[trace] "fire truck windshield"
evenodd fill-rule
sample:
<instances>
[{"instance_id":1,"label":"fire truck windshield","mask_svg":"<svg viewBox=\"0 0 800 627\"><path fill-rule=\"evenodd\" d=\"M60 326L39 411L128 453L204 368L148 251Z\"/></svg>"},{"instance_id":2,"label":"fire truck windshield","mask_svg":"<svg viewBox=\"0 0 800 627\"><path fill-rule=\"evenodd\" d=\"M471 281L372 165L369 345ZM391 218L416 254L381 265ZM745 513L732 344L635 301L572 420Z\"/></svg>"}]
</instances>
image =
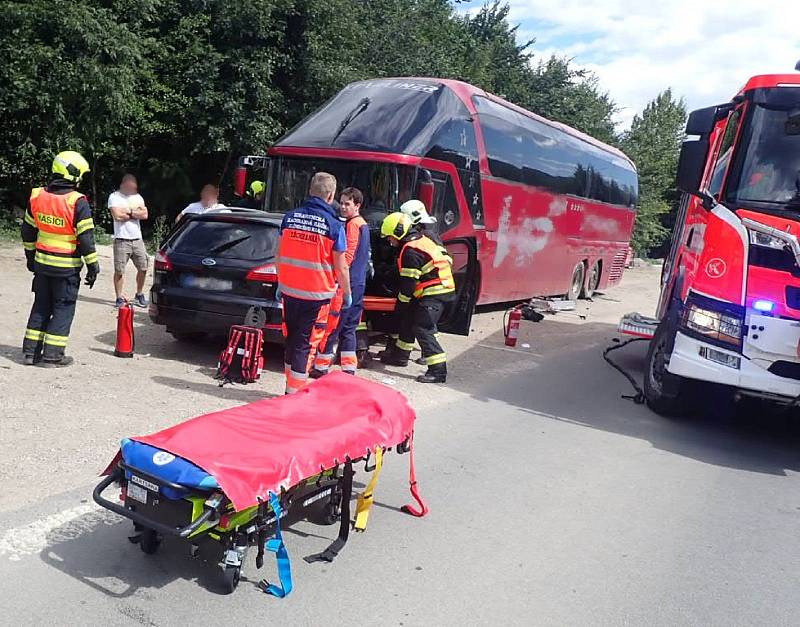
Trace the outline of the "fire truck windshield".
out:
<instances>
[{"instance_id":1,"label":"fire truck windshield","mask_svg":"<svg viewBox=\"0 0 800 627\"><path fill-rule=\"evenodd\" d=\"M800 101L793 107L774 107L758 103L752 108L742 139L742 145L747 147L740 161L739 176L729 183L727 197L737 204L760 203L789 206L793 209L800 205Z\"/></svg>"}]
</instances>

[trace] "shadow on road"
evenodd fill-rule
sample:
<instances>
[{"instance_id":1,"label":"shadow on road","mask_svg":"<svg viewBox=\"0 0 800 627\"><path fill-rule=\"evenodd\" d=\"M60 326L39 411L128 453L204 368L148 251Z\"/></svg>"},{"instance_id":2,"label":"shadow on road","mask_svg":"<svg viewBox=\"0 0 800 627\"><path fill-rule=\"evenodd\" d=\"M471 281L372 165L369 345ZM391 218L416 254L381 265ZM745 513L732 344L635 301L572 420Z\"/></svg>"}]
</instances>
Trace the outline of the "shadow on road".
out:
<instances>
[{"instance_id":1,"label":"shadow on road","mask_svg":"<svg viewBox=\"0 0 800 627\"><path fill-rule=\"evenodd\" d=\"M800 471L800 428L779 408L768 409L762 405L740 405L734 414L714 415L712 397L692 418L670 419L658 416L646 407L621 398L634 392L627 380L603 360L602 352L617 335L615 325L595 323L575 325L549 321L537 325L536 333L544 347L533 346L543 354L535 359L530 353L509 351L507 361L502 365L503 375L487 378L454 376L451 386L479 400L497 400L511 404L537 416L648 441L656 448L710 464L768 474L783 475L787 470ZM638 381L642 380L647 342L633 344L613 353L615 361L633 374ZM452 361L448 368L456 374L474 369L489 350L477 345ZM481 344L503 347L503 335L499 331ZM559 341L563 335L569 335L569 341Z\"/></svg>"},{"instance_id":2,"label":"shadow on road","mask_svg":"<svg viewBox=\"0 0 800 627\"><path fill-rule=\"evenodd\" d=\"M131 597L141 590L162 588L177 579L189 580L210 591L221 593L221 576L219 571L198 560L191 559L188 555L187 545L167 537L155 555L145 555L137 545L129 542L126 538L133 532L129 522L104 510L88 513L53 530L47 537L48 545L39 555L45 563L103 594L118 599Z\"/></svg>"},{"instance_id":3,"label":"shadow on road","mask_svg":"<svg viewBox=\"0 0 800 627\"><path fill-rule=\"evenodd\" d=\"M161 376L152 376L151 381L181 391L187 390L229 400L248 403L275 397L276 395L265 392L262 388L256 385L248 387L238 384L227 384L221 388L216 380L210 379L209 383L198 383L176 378Z\"/></svg>"}]
</instances>

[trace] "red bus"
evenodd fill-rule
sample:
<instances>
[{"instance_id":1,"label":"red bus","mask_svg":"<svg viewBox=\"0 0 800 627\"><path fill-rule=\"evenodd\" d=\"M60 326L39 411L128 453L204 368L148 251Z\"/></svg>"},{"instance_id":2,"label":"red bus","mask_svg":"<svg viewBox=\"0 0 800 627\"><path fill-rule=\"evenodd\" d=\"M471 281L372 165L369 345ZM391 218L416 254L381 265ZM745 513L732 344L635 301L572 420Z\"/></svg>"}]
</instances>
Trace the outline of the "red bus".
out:
<instances>
[{"instance_id":1,"label":"red bus","mask_svg":"<svg viewBox=\"0 0 800 627\"><path fill-rule=\"evenodd\" d=\"M467 335L474 305L515 301L537 296L566 295L572 299L618 283L622 275L637 205L638 181L635 166L622 152L562 124L545 119L464 82L426 78L373 79L350 84L285 135L268 151L267 170L267 211L283 213L301 204L313 172L321 170L334 174L341 186L355 186L365 193L362 214L376 231L384 217L410 198L420 198L437 219L438 231L453 258L459 300L441 326L443 331ZM373 242L374 277L367 287L366 312L374 328L386 331L394 305L394 251L376 238Z\"/></svg>"},{"instance_id":2,"label":"red bus","mask_svg":"<svg viewBox=\"0 0 800 627\"><path fill-rule=\"evenodd\" d=\"M658 315L660 321L650 344L644 389L649 406L661 414L681 413L701 382L705 396L715 387L726 397L755 396L785 403L799 403L800 381L800 74L753 76L730 102L694 111L689 117L679 164L678 185L684 193L673 236L671 249L664 265Z\"/></svg>"}]
</instances>

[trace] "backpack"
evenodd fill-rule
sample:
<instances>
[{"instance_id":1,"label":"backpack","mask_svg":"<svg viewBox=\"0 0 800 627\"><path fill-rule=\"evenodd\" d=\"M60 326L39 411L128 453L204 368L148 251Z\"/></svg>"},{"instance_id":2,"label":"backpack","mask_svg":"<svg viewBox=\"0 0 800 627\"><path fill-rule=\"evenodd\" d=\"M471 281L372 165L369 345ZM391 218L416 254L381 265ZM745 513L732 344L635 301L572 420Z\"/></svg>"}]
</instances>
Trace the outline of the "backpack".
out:
<instances>
[{"instance_id":1,"label":"backpack","mask_svg":"<svg viewBox=\"0 0 800 627\"><path fill-rule=\"evenodd\" d=\"M260 328L243 325L233 325L230 330L227 345L220 355L217 372L215 378L220 380L219 387L231 382L245 383L253 383L259 379L263 368L263 334Z\"/></svg>"}]
</instances>

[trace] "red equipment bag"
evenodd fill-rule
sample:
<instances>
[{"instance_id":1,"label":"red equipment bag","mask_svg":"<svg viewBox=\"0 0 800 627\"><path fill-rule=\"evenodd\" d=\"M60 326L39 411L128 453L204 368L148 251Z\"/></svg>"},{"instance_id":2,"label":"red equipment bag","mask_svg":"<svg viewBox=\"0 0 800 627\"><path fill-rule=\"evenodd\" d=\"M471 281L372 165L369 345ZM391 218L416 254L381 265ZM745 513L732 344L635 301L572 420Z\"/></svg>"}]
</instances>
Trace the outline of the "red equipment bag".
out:
<instances>
[{"instance_id":1,"label":"red equipment bag","mask_svg":"<svg viewBox=\"0 0 800 627\"><path fill-rule=\"evenodd\" d=\"M118 308L118 314L116 338L115 349L114 353L116 357L132 358L134 353L134 332L133 321L134 313L133 306L128 302Z\"/></svg>"},{"instance_id":2,"label":"red equipment bag","mask_svg":"<svg viewBox=\"0 0 800 627\"><path fill-rule=\"evenodd\" d=\"M243 325L233 325L230 330L227 346L220 354L217 371L215 378L220 380L220 388L226 383L234 382L243 383L253 383L259 379L263 368L263 334L261 329Z\"/></svg>"}]
</instances>

